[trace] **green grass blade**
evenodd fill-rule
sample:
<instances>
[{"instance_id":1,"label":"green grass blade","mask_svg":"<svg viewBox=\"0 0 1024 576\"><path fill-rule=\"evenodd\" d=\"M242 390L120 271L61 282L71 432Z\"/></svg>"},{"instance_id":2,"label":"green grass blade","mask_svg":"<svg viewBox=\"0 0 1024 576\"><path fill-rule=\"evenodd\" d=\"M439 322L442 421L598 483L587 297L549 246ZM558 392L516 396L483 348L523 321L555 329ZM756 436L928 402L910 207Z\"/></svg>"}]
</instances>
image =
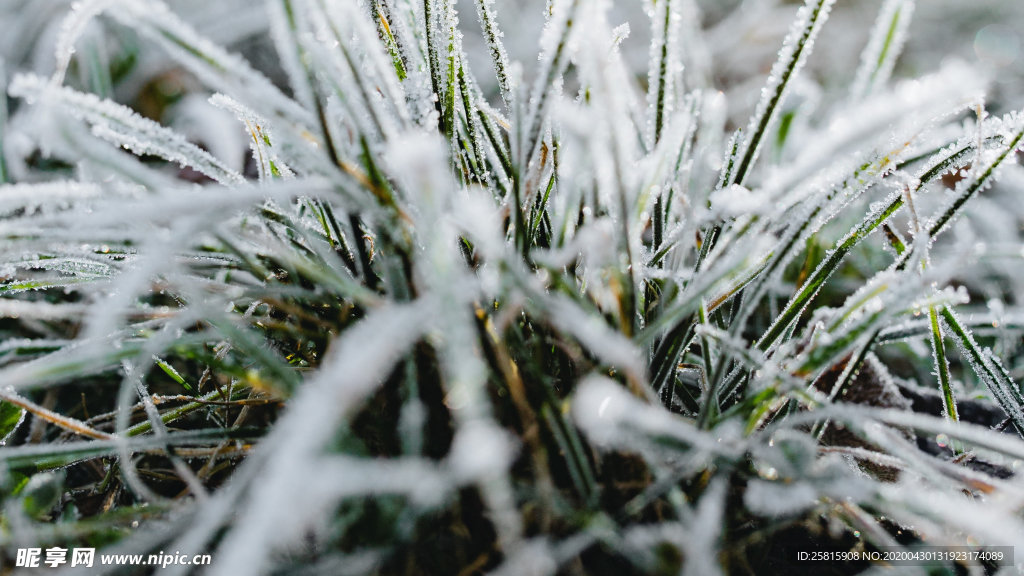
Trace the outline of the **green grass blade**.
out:
<instances>
[{"instance_id":1,"label":"green grass blade","mask_svg":"<svg viewBox=\"0 0 1024 576\"><path fill-rule=\"evenodd\" d=\"M835 0L809 0L800 10L781 51L779 59L774 66L758 107L748 126L746 138L742 148L742 154L730 178L728 183L744 184L756 160L761 148L770 135L772 126L778 115L782 104L792 84L812 50L816 38L828 17Z\"/></svg>"},{"instance_id":2,"label":"green grass blade","mask_svg":"<svg viewBox=\"0 0 1024 576\"><path fill-rule=\"evenodd\" d=\"M953 421L959 421L958 411L952 389L948 363L946 357L943 336L937 313L934 307L929 307L929 319L931 326L931 341L934 361L939 381L943 402L943 410L947 418Z\"/></svg>"},{"instance_id":3,"label":"green grass blade","mask_svg":"<svg viewBox=\"0 0 1024 576\"><path fill-rule=\"evenodd\" d=\"M1024 437L1024 400L1016 383L998 366L987 350L982 350L975 341L971 332L964 325L953 311L947 307L942 307L941 312L942 318L948 328L963 356L977 375L986 385L992 396L1008 416L1019 433Z\"/></svg>"}]
</instances>

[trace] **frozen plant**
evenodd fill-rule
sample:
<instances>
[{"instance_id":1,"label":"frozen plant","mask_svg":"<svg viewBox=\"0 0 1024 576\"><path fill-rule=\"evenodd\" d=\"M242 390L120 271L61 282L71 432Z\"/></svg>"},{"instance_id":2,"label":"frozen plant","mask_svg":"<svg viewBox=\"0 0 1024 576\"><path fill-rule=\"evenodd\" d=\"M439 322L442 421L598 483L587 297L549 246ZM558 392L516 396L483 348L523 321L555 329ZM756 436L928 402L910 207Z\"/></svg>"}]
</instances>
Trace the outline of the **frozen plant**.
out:
<instances>
[{"instance_id":1,"label":"frozen plant","mask_svg":"<svg viewBox=\"0 0 1024 576\"><path fill-rule=\"evenodd\" d=\"M168 565L161 574L524 574L787 574L799 545L859 551L923 546L1024 546L1024 489L1016 475L1024 456L1022 221L1024 118L1008 72L952 56L914 78L899 63L918 16L946 8L885 0L869 22L832 0L703 5L694 0L643 0L642 21L621 22L621 6L606 0L552 0L535 9L531 42L501 31L512 4L479 0L469 9L450 0L290 0L199 2L187 0L0 1L0 77L9 97L0 100L0 563L14 561L19 547L99 548L98 554L210 554L213 565ZM1009 67L1013 32L988 26L974 44L982 63ZM855 67L823 74L818 51L852 42L864 51ZM758 73L765 37L745 32L790 21ZM965 562L968 574L993 573L996 565ZM119 570L101 561L91 574Z\"/></svg>"}]
</instances>

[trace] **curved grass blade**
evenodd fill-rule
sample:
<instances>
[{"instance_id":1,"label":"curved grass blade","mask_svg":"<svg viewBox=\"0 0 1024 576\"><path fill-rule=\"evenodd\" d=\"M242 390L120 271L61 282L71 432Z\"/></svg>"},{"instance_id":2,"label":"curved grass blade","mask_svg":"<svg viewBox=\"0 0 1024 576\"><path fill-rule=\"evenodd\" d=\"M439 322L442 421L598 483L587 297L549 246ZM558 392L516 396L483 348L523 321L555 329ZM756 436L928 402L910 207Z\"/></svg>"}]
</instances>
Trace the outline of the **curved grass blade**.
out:
<instances>
[{"instance_id":1,"label":"curved grass blade","mask_svg":"<svg viewBox=\"0 0 1024 576\"><path fill-rule=\"evenodd\" d=\"M1024 438L1024 399L1019 388L991 355L988 350L982 350L975 341L971 332L964 325L953 311L947 307L942 307L941 314L944 322L950 329L953 337L964 358L967 359L972 369L986 385L993 397L1010 419L1020 435Z\"/></svg>"},{"instance_id":2,"label":"curved grass blade","mask_svg":"<svg viewBox=\"0 0 1024 576\"><path fill-rule=\"evenodd\" d=\"M954 221L962 209L976 194L990 186L998 176L999 170L1004 162L1019 150L1024 142L1024 113L1013 113L1005 118L998 127L1006 142L1002 148L995 155L994 159L982 168L978 167L972 168L972 177L957 185L957 195L941 209L938 214L931 219L928 228L928 242L932 241ZM907 265L909 251L896 262L895 269L902 269Z\"/></svg>"},{"instance_id":3,"label":"curved grass blade","mask_svg":"<svg viewBox=\"0 0 1024 576\"><path fill-rule=\"evenodd\" d=\"M139 155L151 154L182 165L190 167L222 184L230 186L245 183L244 178L215 157L188 141L181 135L137 114L129 108L109 100L102 100L93 94L83 93L64 87L55 87L48 81L37 76L22 74L15 77L10 86L11 95L23 98L29 102L45 101L57 104L92 126L93 134L116 145L124 147Z\"/></svg>"}]
</instances>

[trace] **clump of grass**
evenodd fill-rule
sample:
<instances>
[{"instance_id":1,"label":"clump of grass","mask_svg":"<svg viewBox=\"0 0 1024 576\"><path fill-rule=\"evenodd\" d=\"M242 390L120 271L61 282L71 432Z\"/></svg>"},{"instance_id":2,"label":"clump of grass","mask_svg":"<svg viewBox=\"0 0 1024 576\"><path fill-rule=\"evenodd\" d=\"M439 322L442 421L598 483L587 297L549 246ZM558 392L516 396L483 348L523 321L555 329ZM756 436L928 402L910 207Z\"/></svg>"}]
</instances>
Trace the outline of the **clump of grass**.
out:
<instances>
[{"instance_id":1,"label":"clump of grass","mask_svg":"<svg viewBox=\"0 0 1024 576\"><path fill-rule=\"evenodd\" d=\"M101 552L212 554L211 574L652 574L789 573L799 546L859 550L923 545L1013 546L1024 542L1020 490L1012 478L1024 454L1024 398L1018 385L1021 329L1013 264L1022 247L1016 234L987 246L976 226L1005 196L998 177L1018 174L1024 115L985 113L986 74L955 60L919 79L891 81L914 8L913 0L886 0L846 93L816 100L804 69L816 45L828 42L832 0L808 0L798 10L749 120L732 132L693 0L655 0L649 7L652 35L647 72L628 69L620 50L628 29L610 25L607 1L555 0L549 3L534 71L510 62L495 7L477 0L475 10L492 69L470 71L454 2L269 0L266 6L281 79L276 84L238 55L210 41L157 0L97 0L78 3L63 17L49 78L9 66L13 115L0 108L0 225L4 241L0 309L0 420L4 554L26 546L100 547ZM248 168L230 154L238 134L208 129L205 141L157 122L164 108L232 122L248 137Z\"/></svg>"}]
</instances>

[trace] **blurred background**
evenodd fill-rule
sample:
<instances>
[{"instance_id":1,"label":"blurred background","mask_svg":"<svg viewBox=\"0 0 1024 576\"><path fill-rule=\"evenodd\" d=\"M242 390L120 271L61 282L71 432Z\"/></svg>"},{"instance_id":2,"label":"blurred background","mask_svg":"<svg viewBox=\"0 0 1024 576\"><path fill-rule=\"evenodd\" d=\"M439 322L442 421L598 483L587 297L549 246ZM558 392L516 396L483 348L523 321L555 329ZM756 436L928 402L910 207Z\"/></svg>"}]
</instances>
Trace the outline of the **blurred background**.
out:
<instances>
[{"instance_id":1,"label":"blurred background","mask_svg":"<svg viewBox=\"0 0 1024 576\"><path fill-rule=\"evenodd\" d=\"M209 133L240 132L230 115L207 104L205 93L193 98L203 88L160 51L146 46L136 35L104 18L97 21L81 49L95 51L90 56L109 63L110 78L90 78L86 73L70 74L68 84L110 96L147 116L173 126L206 145L216 155L241 167L248 150L245 138L212 137ZM1024 58L1020 55L1024 21L1024 2L1009 0L933 0L917 3L907 44L893 77L912 78L937 69L945 58L958 58L991 71L994 79L989 96L989 112L997 114L1024 107ZM703 67L704 81L727 94L731 121L738 126L748 118L799 3L774 0L698 0L700 26L708 32L705 60L690 68ZM840 0L836 5L819 46L815 49L797 95L827 104L849 83L882 0ZM254 65L287 90L286 82L267 34L267 16L260 3L249 0L168 0L172 9L208 38L244 55ZM67 0L0 0L0 54L9 72L26 69L44 75L54 71L54 43L71 2ZM527 79L537 59L539 35L544 23L544 0L494 0L509 58L520 63ZM611 15L612 25L628 24L628 35L620 47L634 71L646 71L650 37L649 2L642 0L614 1ZM459 0L458 6L466 53L477 79L493 100L498 96L490 62L471 1ZM646 75L638 74L638 88L646 87Z\"/></svg>"}]
</instances>

